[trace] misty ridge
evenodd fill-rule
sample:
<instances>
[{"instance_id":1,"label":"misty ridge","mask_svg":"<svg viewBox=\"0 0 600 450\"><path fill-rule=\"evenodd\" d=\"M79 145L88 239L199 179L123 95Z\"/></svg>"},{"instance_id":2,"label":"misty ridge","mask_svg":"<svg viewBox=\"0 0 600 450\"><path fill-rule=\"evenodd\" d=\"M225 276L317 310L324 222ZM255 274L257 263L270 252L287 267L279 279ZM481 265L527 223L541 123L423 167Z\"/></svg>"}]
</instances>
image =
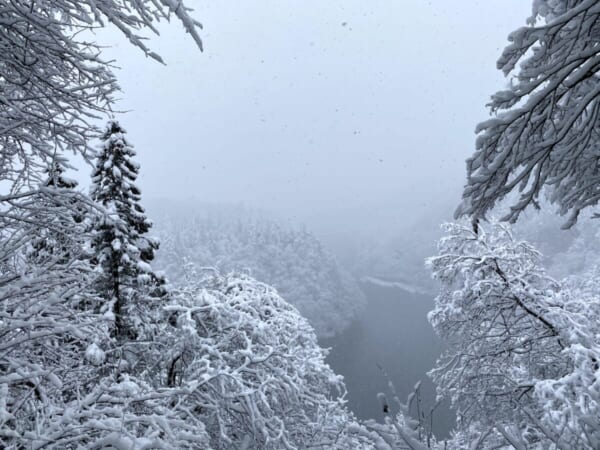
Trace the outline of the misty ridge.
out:
<instances>
[{"instance_id":1,"label":"misty ridge","mask_svg":"<svg viewBox=\"0 0 600 450\"><path fill-rule=\"evenodd\" d=\"M227 3L160 0L16 0L0 4L0 443L2 449L374 449L600 449L600 233L598 226L600 146L600 3L594 0L443 2L332 1Z\"/></svg>"},{"instance_id":2,"label":"misty ridge","mask_svg":"<svg viewBox=\"0 0 600 450\"><path fill-rule=\"evenodd\" d=\"M156 266L164 270L173 285L184 287L188 282L188 267L214 268L223 273L242 272L271 285L307 319L320 337L331 337L344 329L364 307L365 299L356 280L348 271L341 267L316 237L305 230L286 227L260 213L254 213L243 207L203 204L181 205L178 209L159 204L154 207L163 214L156 216L155 231L161 242L161 251L156 259Z\"/></svg>"}]
</instances>

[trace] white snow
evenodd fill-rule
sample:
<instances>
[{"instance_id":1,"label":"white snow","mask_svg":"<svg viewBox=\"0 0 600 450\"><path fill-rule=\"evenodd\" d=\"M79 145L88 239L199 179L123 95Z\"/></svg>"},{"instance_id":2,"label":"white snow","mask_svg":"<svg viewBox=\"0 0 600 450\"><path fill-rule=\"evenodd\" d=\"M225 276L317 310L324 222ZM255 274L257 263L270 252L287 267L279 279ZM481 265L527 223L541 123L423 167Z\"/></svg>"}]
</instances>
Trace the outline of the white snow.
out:
<instances>
[{"instance_id":1,"label":"white snow","mask_svg":"<svg viewBox=\"0 0 600 450\"><path fill-rule=\"evenodd\" d=\"M99 365L104 362L106 357L105 352L95 343L91 343L87 348L85 352L85 357L87 361L94 365Z\"/></svg>"},{"instance_id":2,"label":"white snow","mask_svg":"<svg viewBox=\"0 0 600 450\"><path fill-rule=\"evenodd\" d=\"M401 281L394 281L384 280L376 277L370 276L366 276L361 278L361 282L375 285L383 287L394 288L400 289L413 294L421 294L425 295L430 293L428 290L412 284Z\"/></svg>"}]
</instances>

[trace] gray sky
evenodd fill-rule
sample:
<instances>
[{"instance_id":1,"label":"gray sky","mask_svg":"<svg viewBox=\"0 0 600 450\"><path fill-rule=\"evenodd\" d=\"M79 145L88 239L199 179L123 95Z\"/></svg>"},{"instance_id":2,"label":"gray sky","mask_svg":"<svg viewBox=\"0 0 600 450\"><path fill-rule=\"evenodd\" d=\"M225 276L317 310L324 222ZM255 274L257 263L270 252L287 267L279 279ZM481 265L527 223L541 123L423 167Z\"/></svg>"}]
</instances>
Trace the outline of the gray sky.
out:
<instances>
[{"instance_id":1,"label":"gray sky","mask_svg":"<svg viewBox=\"0 0 600 450\"><path fill-rule=\"evenodd\" d=\"M120 118L143 166L140 183L145 197L194 197L204 201L240 202L276 211L308 223L335 218L346 223L379 222L382 227L394 227L405 218L412 207L418 215L443 203L458 204L459 189L465 177L464 161L474 148L474 126L486 117L484 106L491 94L506 82L494 66L510 31L523 24L530 11L530 2L511 0L452 1L444 0L311 0L295 1L273 0L240 1L222 0L187 1L191 5L197 4L195 15L203 24L205 52L201 54L177 24L162 27L162 38L152 40L152 47L166 59L166 67L147 59L120 38L106 54L117 59L123 93L120 108L132 111Z\"/></svg>"}]
</instances>

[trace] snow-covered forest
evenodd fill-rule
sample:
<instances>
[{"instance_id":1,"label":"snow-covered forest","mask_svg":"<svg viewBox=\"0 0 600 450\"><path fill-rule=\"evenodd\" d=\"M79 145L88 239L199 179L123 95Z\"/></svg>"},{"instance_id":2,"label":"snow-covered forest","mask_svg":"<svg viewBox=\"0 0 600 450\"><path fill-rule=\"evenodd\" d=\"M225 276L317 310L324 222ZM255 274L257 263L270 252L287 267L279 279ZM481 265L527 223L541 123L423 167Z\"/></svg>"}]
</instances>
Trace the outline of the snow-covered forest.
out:
<instances>
[{"instance_id":1,"label":"snow-covered forest","mask_svg":"<svg viewBox=\"0 0 600 450\"><path fill-rule=\"evenodd\" d=\"M0 449L376 449L600 449L600 260L598 213L600 74L600 3L595 0L534 0L526 11L493 0L449 6L447 2L330 2L233 4L168 0L1 0L0 6ZM503 80L494 79L488 55L495 47ZM496 90L487 104L482 85ZM465 134L466 126L476 127L476 138ZM455 168L466 159L466 173Z\"/></svg>"},{"instance_id":2,"label":"snow-covered forest","mask_svg":"<svg viewBox=\"0 0 600 450\"><path fill-rule=\"evenodd\" d=\"M364 307L365 299L355 279L343 268L338 265L334 257L313 234L304 229L295 229L290 225L265 217L264 213L254 212L242 207L193 203L177 207L161 204L155 205L155 209L163 213L156 215L156 235L160 238L161 248L155 265L165 272L173 285L183 287L190 281L188 271L192 268L214 268L223 273L235 272L246 273L271 285L309 321L319 336L330 337L342 331Z\"/></svg>"}]
</instances>

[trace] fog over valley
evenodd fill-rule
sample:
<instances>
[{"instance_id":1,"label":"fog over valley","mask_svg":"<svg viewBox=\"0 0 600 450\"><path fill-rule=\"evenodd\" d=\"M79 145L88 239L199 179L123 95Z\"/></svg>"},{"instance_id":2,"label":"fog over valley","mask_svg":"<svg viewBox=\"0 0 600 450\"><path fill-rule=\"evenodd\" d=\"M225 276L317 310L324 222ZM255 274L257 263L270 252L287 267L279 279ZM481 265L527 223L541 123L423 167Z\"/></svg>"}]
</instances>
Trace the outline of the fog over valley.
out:
<instances>
[{"instance_id":1,"label":"fog over valley","mask_svg":"<svg viewBox=\"0 0 600 450\"><path fill-rule=\"evenodd\" d=\"M467 2L452 6L443 1L361 2L352 0L302 3L268 1L244 4L207 1L195 8L204 26L205 52L195 52L194 43L173 24L160 26L161 37L149 41L168 65L161 66L129 46L113 31L101 30L99 35L114 44L105 53L119 63L119 110L130 111L124 124L143 168L139 182L145 198L196 199L200 201L238 203L275 212L325 232L364 232L371 235L398 231L420 216L443 208L453 212L464 183L464 160L472 153L475 124L487 116L484 105L492 92L507 83L493 67L509 32L530 14L530 5L515 1ZM81 169L82 182L87 181L89 169Z\"/></svg>"}]
</instances>

